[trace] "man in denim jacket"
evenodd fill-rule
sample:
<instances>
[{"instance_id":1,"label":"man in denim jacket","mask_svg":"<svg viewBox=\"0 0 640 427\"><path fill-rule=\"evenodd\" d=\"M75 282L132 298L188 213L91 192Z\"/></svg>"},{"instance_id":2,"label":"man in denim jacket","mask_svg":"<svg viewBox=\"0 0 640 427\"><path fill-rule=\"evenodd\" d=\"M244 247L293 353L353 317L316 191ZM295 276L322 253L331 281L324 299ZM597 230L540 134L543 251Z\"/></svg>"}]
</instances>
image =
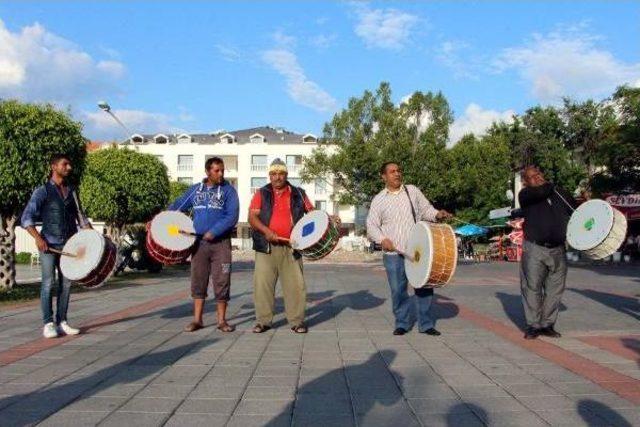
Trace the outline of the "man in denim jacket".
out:
<instances>
[{"instance_id":1,"label":"man in denim jacket","mask_svg":"<svg viewBox=\"0 0 640 427\"><path fill-rule=\"evenodd\" d=\"M54 338L61 334L74 335L78 334L79 330L68 325L67 320L67 313L70 296L71 281L63 276L60 267L60 255L49 251L50 248L61 250L68 239L78 231L77 223L84 228L89 228L90 224L80 213L76 189L67 183L67 179L72 169L70 158L64 154L54 154L50 160L51 172L49 182L35 189L23 213L21 220L21 226L33 236L40 253L42 279L40 297L44 325L43 334L45 338ZM58 271L58 280L55 324L53 316L51 289ZM42 228L39 233L35 226L38 221L42 221Z\"/></svg>"}]
</instances>

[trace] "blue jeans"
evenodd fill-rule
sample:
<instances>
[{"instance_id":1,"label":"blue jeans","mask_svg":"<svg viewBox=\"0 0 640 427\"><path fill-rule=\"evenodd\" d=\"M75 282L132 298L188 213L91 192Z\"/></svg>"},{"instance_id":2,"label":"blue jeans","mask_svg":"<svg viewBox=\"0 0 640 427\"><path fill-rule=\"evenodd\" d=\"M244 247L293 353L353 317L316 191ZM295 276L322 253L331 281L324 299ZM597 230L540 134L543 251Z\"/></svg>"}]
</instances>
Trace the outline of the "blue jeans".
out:
<instances>
[{"instance_id":1,"label":"blue jeans","mask_svg":"<svg viewBox=\"0 0 640 427\"><path fill-rule=\"evenodd\" d=\"M56 323L58 324L67 320L67 312L70 296L71 281L63 276L60 267L60 255L48 252L40 252L40 256L42 280L40 295L41 308L43 317L44 324L53 322L52 297L51 293L53 284L56 280L56 272L58 277L57 284L58 284L56 293L57 303ZM50 245L53 248L62 250L62 245Z\"/></svg>"},{"instance_id":2,"label":"blue jeans","mask_svg":"<svg viewBox=\"0 0 640 427\"><path fill-rule=\"evenodd\" d=\"M435 326L435 320L431 317L429 313L433 297L433 288L419 288L415 289L415 296L410 296L407 291L408 284L408 280L406 276L403 257L398 255L385 254L383 257L383 262L386 272L391 292L393 312L395 317L395 327L407 330L411 329L415 320L415 315L416 309L418 316L418 328L421 333Z\"/></svg>"}]
</instances>

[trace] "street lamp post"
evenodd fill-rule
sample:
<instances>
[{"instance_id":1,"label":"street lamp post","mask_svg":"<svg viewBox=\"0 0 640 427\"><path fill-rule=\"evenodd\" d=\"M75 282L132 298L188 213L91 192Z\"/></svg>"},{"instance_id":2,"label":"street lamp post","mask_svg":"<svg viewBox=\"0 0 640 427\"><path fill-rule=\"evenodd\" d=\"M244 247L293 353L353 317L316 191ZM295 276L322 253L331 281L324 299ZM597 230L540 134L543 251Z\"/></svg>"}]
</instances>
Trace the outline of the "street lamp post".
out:
<instances>
[{"instance_id":1,"label":"street lamp post","mask_svg":"<svg viewBox=\"0 0 640 427\"><path fill-rule=\"evenodd\" d=\"M99 101L97 105L102 110L106 113L110 115L124 130L126 133L126 137L128 138L133 134L127 126L125 126L122 122L111 110L111 108L109 104L105 101Z\"/></svg>"}]
</instances>

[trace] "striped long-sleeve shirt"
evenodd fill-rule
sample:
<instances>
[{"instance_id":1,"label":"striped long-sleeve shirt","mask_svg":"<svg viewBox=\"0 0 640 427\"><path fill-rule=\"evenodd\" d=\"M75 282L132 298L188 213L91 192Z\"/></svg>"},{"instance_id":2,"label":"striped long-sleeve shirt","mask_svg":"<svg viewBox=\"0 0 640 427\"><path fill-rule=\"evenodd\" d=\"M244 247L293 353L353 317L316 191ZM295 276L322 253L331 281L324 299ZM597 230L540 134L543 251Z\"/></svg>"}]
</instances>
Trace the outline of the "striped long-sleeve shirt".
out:
<instances>
[{"instance_id":1,"label":"striped long-sleeve shirt","mask_svg":"<svg viewBox=\"0 0 640 427\"><path fill-rule=\"evenodd\" d=\"M367 234L369 239L379 244L386 238L390 239L396 248L404 252L408 242L410 229L415 224L411 209L410 198L414 208L417 221L426 221L435 222L438 212L426 198L418 188L412 185L407 185L405 190L403 185L397 192L392 192L385 188L374 197L369 210L367 220Z\"/></svg>"}]
</instances>

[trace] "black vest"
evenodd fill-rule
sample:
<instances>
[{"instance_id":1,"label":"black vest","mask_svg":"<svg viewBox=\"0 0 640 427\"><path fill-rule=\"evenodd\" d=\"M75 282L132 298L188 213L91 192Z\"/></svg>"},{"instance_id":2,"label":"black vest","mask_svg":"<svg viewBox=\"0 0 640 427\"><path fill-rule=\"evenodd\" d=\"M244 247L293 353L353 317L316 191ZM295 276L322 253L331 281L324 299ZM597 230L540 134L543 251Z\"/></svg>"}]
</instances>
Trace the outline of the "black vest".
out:
<instances>
[{"instance_id":1,"label":"black vest","mask_svg":"<svg viewBox=\"0 0 640 427\"><path fill-rule=\"evenodd\" d=\"M64 201L62 196L54 184L47 182L45 188L47 195L45 202L41 209L42 229L43 234L57 237L61 241L66 242L71 236L77 232L77 227L76 222L78 210L72 193L76 190L72 187L68 187L68 196Z\"/></svg>"},{"instance_id":2,"label":"black vest","mask_svg":"<svg viewBox=\"0 0 640 427\"><path fill-rule=\"evenodd\" d=\"M293 224L297 223L306 213L304 204L305 194L304 189L287 184L291 187L290 207L292 216ZM261 202L261 207L259 217L260 221L267 226L269 225L273 211L273 191L271 183L260 188ZM252 229L253 249L258 252L265 253L271 253L271 244L267 240L263 233L257 230ZM295 252L296 259L300 255Z\"/></svg>"}]
</instances>

